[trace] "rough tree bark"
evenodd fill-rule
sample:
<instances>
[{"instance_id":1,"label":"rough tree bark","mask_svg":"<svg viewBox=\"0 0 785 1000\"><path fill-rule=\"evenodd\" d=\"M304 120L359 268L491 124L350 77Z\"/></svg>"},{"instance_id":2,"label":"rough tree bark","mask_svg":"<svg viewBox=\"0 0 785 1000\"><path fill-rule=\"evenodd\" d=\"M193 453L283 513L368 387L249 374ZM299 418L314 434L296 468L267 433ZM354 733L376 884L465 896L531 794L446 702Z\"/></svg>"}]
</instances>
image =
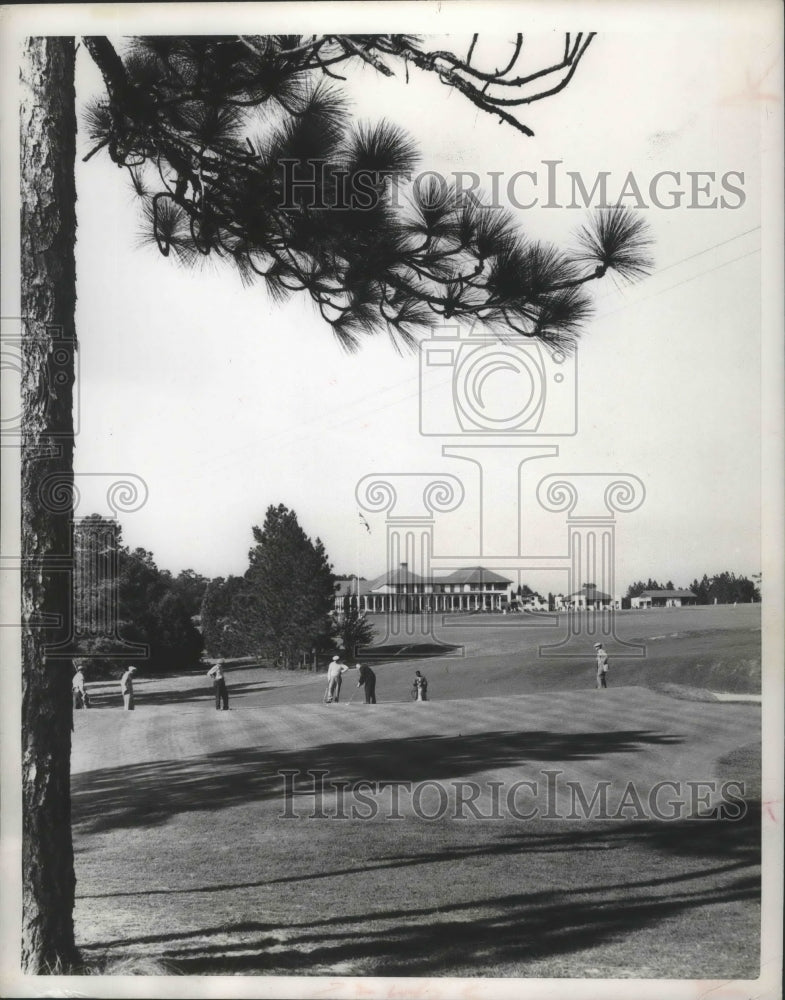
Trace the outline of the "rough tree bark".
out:
<instances>
[{"instance_id":1,"label":"rough tree bark","mask_svg":"<svg viewBox=\"0 0 785 1000\"><path fill-rule=\"evenodd\" d=\"M21 496L22 502L22 711L23 879L22 966L29 973L63 972L77 963L73 923L75 883L70 819L71 661L47 656L47 646L65 639L70 629L70 593L72 521L74 351L76 193L74 172L76 133L74 77L75 49L72 38L28 38L22 61L21 150L21 303L23 335Z\"/></svg>"}]
</instances>

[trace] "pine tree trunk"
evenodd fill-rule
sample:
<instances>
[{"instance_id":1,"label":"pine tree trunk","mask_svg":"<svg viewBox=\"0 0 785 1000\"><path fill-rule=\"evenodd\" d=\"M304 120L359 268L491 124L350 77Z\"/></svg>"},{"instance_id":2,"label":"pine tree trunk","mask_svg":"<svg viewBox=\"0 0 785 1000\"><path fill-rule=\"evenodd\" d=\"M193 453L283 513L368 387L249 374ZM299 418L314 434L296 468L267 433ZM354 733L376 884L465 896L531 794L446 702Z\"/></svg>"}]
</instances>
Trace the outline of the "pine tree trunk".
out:
<instances>
[{"instance_id":1,"label":"pine tree trunk","mask_svg":"<svg viewBox=\"0 0 785 1000\"><path fill-rule=\"evenodd\" d=\"M75 883L70 816L71 661L47 656L47 647L67 637L69 631L72 522L74 351L76 193L74 171L76 131L74 77L75 53L73 38L28 38L22 62L21 151L21 252L23 339L22 403L22 711L23 879L22 966L29 974L65 971L77 961L73 924Z\"/></svg>"}]
</instances>

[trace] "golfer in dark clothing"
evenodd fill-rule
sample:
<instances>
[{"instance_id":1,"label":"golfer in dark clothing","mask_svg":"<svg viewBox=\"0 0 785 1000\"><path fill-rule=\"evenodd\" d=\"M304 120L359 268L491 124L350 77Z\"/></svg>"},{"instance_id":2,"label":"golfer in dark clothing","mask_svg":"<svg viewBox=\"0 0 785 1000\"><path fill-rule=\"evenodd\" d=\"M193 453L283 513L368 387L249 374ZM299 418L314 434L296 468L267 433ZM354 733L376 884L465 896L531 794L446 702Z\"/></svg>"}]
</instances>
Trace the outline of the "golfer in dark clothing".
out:
<instances>
[{"instance_id":1,"label":"golfer in dark clothing","mask_svg":"<svg viewBox=\"0 0 785 1000\"><path fill-rule=\"evenodd\" d=\"M358 687L364 686L365 692L365 704L376 704L375 688L376 680L376 675L369 667L358 664Z\"/></svg>"},{"instance_id":2,"label":"golfer in dark clothing","mask_svg":"<svg viewBox=\"0 0 785 1000\"><path fill-rule=\"evenodd\" d=\"M207 676L213 680L215 699L215 706L217 710L228 710L228 692L223 668L224 664L224 660L220 660L207 672Z\"/></svg>"}]
</instances>

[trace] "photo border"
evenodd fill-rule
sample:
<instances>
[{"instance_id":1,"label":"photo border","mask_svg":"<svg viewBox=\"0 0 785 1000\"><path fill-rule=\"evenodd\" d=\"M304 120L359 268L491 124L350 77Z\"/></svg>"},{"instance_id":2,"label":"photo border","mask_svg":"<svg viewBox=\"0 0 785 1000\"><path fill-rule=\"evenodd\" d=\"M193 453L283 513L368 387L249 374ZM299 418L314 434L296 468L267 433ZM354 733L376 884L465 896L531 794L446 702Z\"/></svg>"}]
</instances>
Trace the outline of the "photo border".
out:
<instances>
[{"instance_id":1,"label":"photo border","mask_svg":"<svg viewBox=\"0 0 785 1000\"><path fill-rule=\"evenodd\" d=\"M755 997L778 997L782 966L783 688L784 523L783 464L784 387L783 368L783 128L781 99L778 107L761 106L762 199L762 438L763 498L762 569L765 582L763 621L763 922L761 978L737 982L693 980L510 979L283 977L97 977L23 976L18 973L21 900L20 868L21 818L19 721L21 717L19 636L0 629L3 669L0 677L2 713L2 847L0 872L5 890L0 918L0 979L5 996L77 995L95 997L363 997L494 998L635 998ZM2 165L3 315L18 315L19 179L18 160L17 43L24 34L139 33L176 33L186 20L188 31L226 34L229 23L261 32L318 30L321 25L347 32L396 30L441 33L448 29L473 30L479 16L489 33L517 26L523 8L529 30L548 29L584 20L600 31L648 34L653 17L659 30L704 31L715 7L695 0L667 6L649 0L518 5L501 2L424 2L374 4L343 3L45 5L2 7L0 25L3 65ZM721 3L722 31L749 30L751 24L770 37L772 53L779 52L775 76L782 96L782 11L779 4L760 0ZM14 551L19 526L18 455L12 449L2 449L2 550ZM4 573L0 597L6 607L19 607L19 589Z\"/></svg>"}]
</instances>

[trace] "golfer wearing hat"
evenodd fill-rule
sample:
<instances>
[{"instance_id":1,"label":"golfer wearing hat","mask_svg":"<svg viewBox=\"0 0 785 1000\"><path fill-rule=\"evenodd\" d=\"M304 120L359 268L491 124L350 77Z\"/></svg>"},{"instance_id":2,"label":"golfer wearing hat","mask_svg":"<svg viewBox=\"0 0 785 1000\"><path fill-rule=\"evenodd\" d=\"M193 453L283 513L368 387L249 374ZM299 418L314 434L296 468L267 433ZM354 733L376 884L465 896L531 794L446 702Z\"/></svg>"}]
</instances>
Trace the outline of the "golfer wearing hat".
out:
<instances>
[{"instance_id":1,"label":"golfer wearing hat","mask_svg":"<svg viewBox=\"0 0 785 1000\"><path fill-rule=\"evenodd\" d=\"M608 655L600 642L594 644L594 648L596 653L597 665L597 670L596 685L597 689L603 688L607 688Z\"/></svg>"},{"instance_id":2,"label":"golfer wearing hat","mask_svg":"<svg viewBox=\"0 0 785 1000\"><path fill-rule=\"evenodd\" d=\"M328 668L327 675L327 685L324 698L325 703L339 702L342 679L342 674L347 671L348 667L340 661L339 656L334 655Z\"/></svg>"},{"instance_id":3,"label":"golfer wearing hat","mask_svg":"<svg viewBox=\"0 0 785 1000\"><path fill-rule=\"evenodd\" d=\"M224 660L220 659L207 671L207 676L211 678L213 682L216 710L228 710L228 690L226 684L224 670Z\"/></svg>"},{"instance_id":4,"label":"golfer wearing hat","mask_svg":"<svg viewBox=\"0 0 785 1000\"><path fill-rule=\"evenodd\" d=\"M75 672L72 681L72 697L74 709L85 709L89 708L89 698L86 691L85 682L85 678L82 666L77 661Z\"/></svg>"},{"instance_id":5,"label":"golfer wearing hat","mask_svg":"<svg viewBox=\"0 0 785 1000\"><path fill-rule=\"evenodd\" d=\"M131 665L122 676L120 684L124 703L124 710L134 710L134 702L133 677L136 671L136 667Z\"/></svg>"}]
</instances>

